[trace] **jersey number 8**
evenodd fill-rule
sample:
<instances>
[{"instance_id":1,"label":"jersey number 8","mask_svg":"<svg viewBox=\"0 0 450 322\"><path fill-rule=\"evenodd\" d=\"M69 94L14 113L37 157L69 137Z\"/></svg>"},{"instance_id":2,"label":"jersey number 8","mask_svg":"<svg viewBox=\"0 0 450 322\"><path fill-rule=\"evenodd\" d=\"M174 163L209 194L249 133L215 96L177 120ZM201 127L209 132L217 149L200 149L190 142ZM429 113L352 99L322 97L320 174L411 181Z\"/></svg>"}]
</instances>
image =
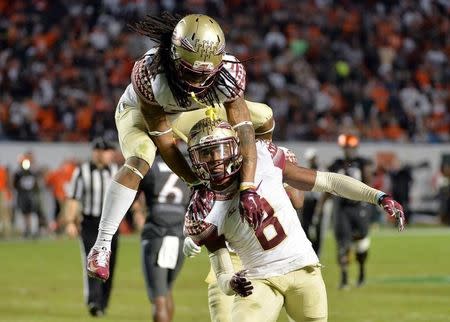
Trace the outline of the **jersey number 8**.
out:
<instances>
[{"instance_id":1,"label":"jersey number 8","mask_svg":"<svg viewBox=\"0 0 450 322\"><path fill-rule=\"evenodd\" d=\"M287 236L281 224L278 219L274 214L274 210L267 201L263 198L261 198L261 204L263 209L267 215L264 219L262 223L255 232L256 237L264 250L269 250L275 247L281 243Z\"/></svg>"}]
</instances>

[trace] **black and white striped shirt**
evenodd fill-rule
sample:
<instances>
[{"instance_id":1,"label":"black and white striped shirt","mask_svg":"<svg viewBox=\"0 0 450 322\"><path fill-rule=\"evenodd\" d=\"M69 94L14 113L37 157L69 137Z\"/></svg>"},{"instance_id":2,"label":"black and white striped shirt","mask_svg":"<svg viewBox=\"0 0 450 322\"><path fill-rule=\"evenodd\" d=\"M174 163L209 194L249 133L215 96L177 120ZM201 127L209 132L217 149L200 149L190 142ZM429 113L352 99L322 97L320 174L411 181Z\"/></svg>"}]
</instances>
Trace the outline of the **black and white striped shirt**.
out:
<instances>
[{"instance_id":1,"label":"black and white striped shirt","mask_svg":"<svg viewBox=\"0 0 450 322\"><path fill-rule=\"evenodd\" d=\"M115 163L109 166L101 169L96 167L94 163L88 161L83 163L74 170L69 188L68 195L69 198L78 200L81 204L83 217L84 216L100 217L104 198L107 188L116 172L118 171L118 167Z\"/></svg>"}]
</instances>

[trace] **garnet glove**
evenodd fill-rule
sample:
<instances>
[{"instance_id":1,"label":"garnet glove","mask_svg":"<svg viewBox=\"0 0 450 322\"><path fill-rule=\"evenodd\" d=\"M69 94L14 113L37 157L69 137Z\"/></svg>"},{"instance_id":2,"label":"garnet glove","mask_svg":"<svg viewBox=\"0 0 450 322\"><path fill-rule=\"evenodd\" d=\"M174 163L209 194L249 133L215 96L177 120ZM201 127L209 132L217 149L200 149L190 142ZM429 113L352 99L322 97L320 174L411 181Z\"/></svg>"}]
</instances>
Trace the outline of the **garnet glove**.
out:
<instances>
[{"instance_id":1,"label":"garnet glove","mask_svg":"<svg viewBox=\"0 0 450 322\"><path fill-rule=\"evenodd\" d=\"M404 211L402 205L396 201L390 196L386 194L382 196L381 196L378 202L379 204L389 216L394 217L395 217L397 226L399 231L403 231L405 226L406 220L405 221Z\"/></svg>"},{"instance_id":2,"label":"garnet glove","mask_svg":"<svg viewBox=\"0 0 450 322\"><path fill-rule=\"evenodd\" d=\"M251 187L240 192L240 201L239 208L242 221L244 218L255 231L261 223L263 219L263 212L260 197L257 193L255 188Z\"/></svg>"},{"instance_id":3,"label":"garnet glove","mask_svg":"<svg viewBox=\"0 0 450 322\"><path fill-rule=\"evenodd\" d=\"M252 294L253 287L251 283L246 277L248 270L242 270L240 271L235 273L231 279L230 282L230 288L237 294L242 297L246 297Z\"/></svg>"}]
</instances>

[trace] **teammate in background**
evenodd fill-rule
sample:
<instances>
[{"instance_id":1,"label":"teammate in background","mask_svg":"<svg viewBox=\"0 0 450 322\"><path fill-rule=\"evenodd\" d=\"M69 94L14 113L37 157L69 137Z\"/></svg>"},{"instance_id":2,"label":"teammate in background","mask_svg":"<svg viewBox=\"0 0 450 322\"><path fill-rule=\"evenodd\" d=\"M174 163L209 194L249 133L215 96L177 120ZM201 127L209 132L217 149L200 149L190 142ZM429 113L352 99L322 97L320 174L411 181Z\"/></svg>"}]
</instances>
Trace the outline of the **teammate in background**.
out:
<instances>
[{"instance_id":1,"label":"teammate in background","mask_svg":"<svg viewBox=\"0 0 450 322\"><path fill-rule=\"evenodd\" d=\"M22 214L24 218L24 229L23 236L26 238L33 236L40 232L33 233L32 228L32 218L33 214L37 215L39 229L45 229L46 225L46 220L42 212L40 199L41 197L40 174L35 170L33 154L31 152L27 152L19 157L20 169L16 171L14 175L13 184L16 194L16 207Z\"/></svg>"},{"instance_id":2,"label":"teammate in background","mask_svg":"<svg viewBox=\"0 0 450 322\"><path fill-rule=\"evenodd\" d=\"M143 193L147 210L147 214L141 235L141 248L143 273L146 283L148 296L153 306L153 322L168 322L173 320L174 312L174 303L172 293L172 287L184 261L182 250L183 244L183 233L184 217L189 199L189 190L186 184L178 178L162 160L161 156L157 155L151 169L141 182L139 188Z\"/></svg>"},{"instance_id":3,"label":"teammate in background","mask_svg":"<svg viewBox=\"0 0 450 322\"><path fill-rule=\"evenodd\" d=\"M89 250L94 244L97 234L100 218L102 206L106 190L118 168L113 162L115 148L113 144L107 141L103 138L99 137L92 142L92 151L91 160L87 161L76 167L73 173L65 203L63 208L66 225L66 233L72 238L79 235L81 240L82 258L83 264ZM111 293L112 287L112 278L104 283L101 281L88 276L86 270L83 270L84 290L85 298L89 313L93 316L103 316L107 307ZM118 245L118 234L115 234L112 240L112 244L113 254L110 261L111 269L111 277L113 276L116 259L116 253ZM105 261L106 257L102 257L97 260ZM81 223L78 224L80 220L79 215L81 211Z\"/></svg>"},{"instance_id":4,"label":"teammate in background","mask_svg":"<svg viewBox=\"0 0 450 322\"><path fill-rule=\"evenodd\" d=\"M348 274L348 268L350 261L350 254L353 247L356 253L355 257L359 265L359 270L357 286L362 286L366 278L366 271L365 266L368 255L370 244L369 230L371 217L371 206L366 203L340 198L335 198L333 203L334 225L334 233L337 245L337 260L341 270L340 289L345 289L349 287ZM350 134L341 134L338 138L337 144L343 149L344 157L336 159L329 168L329 171L346 175L354 178L367 184L371 184L371 162L357 155L357 149L359 145L359 138ZM318 206L321 210L323 204L332 194L324 194Z\"/></svg>"},{"instance_id":5,"label":"teammate in background","mask_svg":"<svg viewBox=\"0 0 450 322\"><path fill-rule=\"evenodd\" d=\"M234 56L225 53L225 38L222 30L215 20L207 16L199 14L189 15L180 20L166 13L159 16L148 16L134 27L137 32L148 37L157 44L134 64L130 83L118 103L115 116L121 149L126 161L115 177L107 192L97 240L87 260L90 274L105 280L109 277L108 267L111 239L124 215L134 200L140 182L151 166L157 149L166 163L176 174L190 185L195 187L196 194L201 194L203 186L193 172L173 141L172 128L174 123L185 136L197 120L205 116L205 105L215 106L220 116L228 119L238 133L243 159L240 179L242 184L240 193L241 213L251 224L256 226L260 223L262 215L261 205L254 182L256 163L255 134L263 134L271 132L274 126L271 109L267 105L247 103L243 97L246 83L244 67ZM201 198L196 198L197 207L203 207ZM106 261L97 261L99 257L107 257Z\"/></svg>"},{"instance_id":6,"label":"teammate in background","mask_svg":"<svg viewBox=\"0 0 450 322\"><path fill-rule=\"evenodd\" d=\"M319 260L301 227L296 214L283 187L283 180L294 188L301 190L324 192L332 192L346 198L380 204L388 214L398 219L399 229L403 229L403 215L401 206L388 195L347 176L303 168L286 161L283 150L268 142L258 141L256 145L258 160L255 176L265 213L262 225L255 229L239 217L239 171L242 159L237 136L230 125L223 121L207 118L198 122L192 129L189 136L188 149L193 169L199 177L210 182L210 188L204 196L207 212L199 211L190 203L185 221L185 231L197 245L205 245L209 252L209 256L220 288L226 295L240 295L234 298L232 313L232 320L241 322L250 321L276 321L281 307L285 307L289 315L295 320L327 321L327 303L325 286L321 276ZM245 270L235 273L225 241L237 252Z\"/></svg>"},{"instance_id":7,"label":"teammate in background","mask_svg":"<svg viewBox=\"0 0 450 322\"><path fill-rule=\"evenodd\" d=\"M231 315L234 296L230 296L223 293L220 289L212 266L205 280L208 285L208 303L211 320L213 322L231 322ZM304 197L304 192L293 188L284 183L283 185L294 208L298 211L303 207ZM201 247L196 245L190 237L186 237L184 241L183 252L186 257L193 257L197 255L201 252ZM242 263L235 251L228 247L234 271L238 271L242 269ZM286 161L296 164L298 163L297 158L293 151L283 147L280 147L285 154Z\"/></svg>"}]
</instances>

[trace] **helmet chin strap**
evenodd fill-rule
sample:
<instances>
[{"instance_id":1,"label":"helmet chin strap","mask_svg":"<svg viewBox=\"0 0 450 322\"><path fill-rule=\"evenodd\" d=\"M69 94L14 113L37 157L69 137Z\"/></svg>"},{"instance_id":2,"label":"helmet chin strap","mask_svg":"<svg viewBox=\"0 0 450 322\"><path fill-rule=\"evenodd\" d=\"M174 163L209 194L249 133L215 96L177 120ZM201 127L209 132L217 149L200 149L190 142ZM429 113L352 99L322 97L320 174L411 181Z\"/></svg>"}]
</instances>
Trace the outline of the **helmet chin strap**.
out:
<instances>
[{"instance_id":1,"label":"helmet chin strap","mask_svg":"<svg viewBox=\"0 0 450 322\"><path fill-rule=\"evenodd\" d=\"M215 107L204 103L197 99L197 98L194 92L191 92L191 96L194 101L201 106L205 108L206 108L205 115L208 117L213 121L218 120L218 115Z\"/></svg>"}]
</instances>

